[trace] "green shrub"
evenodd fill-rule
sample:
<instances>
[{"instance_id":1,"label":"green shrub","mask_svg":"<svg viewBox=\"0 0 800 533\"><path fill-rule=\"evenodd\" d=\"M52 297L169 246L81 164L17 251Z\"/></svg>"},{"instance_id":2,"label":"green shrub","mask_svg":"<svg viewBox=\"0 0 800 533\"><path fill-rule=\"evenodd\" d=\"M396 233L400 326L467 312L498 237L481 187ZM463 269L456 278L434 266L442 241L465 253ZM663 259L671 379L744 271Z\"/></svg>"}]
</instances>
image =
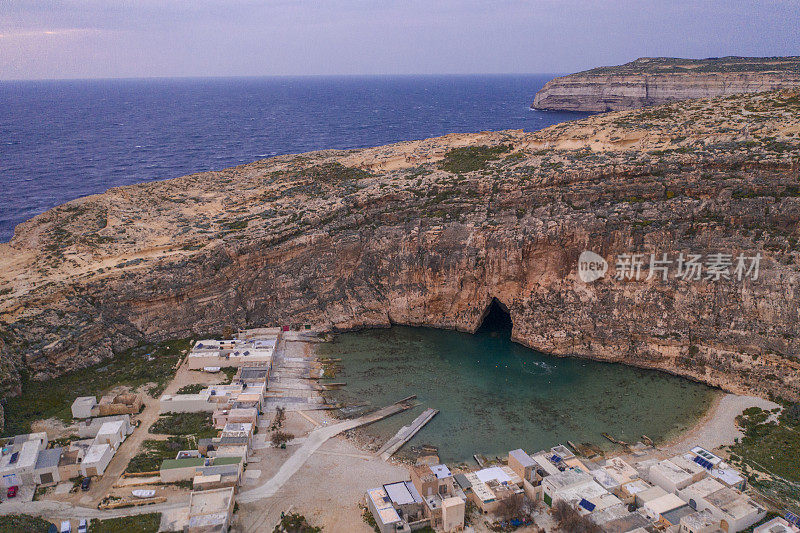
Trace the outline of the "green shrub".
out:
<instances>
[{"instance_id":1,"label":"green shrub","mask_svg":"<svg viewBox=\"0 0 800 533\"><path fill-rule=\"evenodd\" d=\"M17 533L21 532L40 533L47 533L51 523L41 518L22 514L24 515L8 515L0 516L0 533Z\"/></svg>"},{"instance_id":2,"label":"green shrub","mask_svg":"<svg viewBox=\"0 0 800 533\"><path fill-rule=\"evenodd\" d=\"M487 165L490 161L498 159L500 155L510 150L512 146L506 145L491 146L470 146L451 149L445 155L439 166L442 170L456 174L470 172L485 169Z\"/></svg>"},{"instance_id":3,"label":"green shrub","mask_svg":"<svg viewBox=\"0 0 800 533\"><path fill-rule=\"evenodd\" d=\"M161 416L150 428L150 432L154 434L179 435L193 435L199 438L209 438L217 435L217 430L213 428L212 418L212 414L207 412L200 412L196 413L167 413Z\"/></svg>"},{"instance_id":4,"label":"green shrub","mask_svg":"<svg viewBox=\"0 0 800 533\"><path fill-rule=\"evenodd\" d=\"M89 533L157 533L160 527L161 513L148 513L104 520L94 519L91 522L88 529Z\"/></svg>"}]
</instances>

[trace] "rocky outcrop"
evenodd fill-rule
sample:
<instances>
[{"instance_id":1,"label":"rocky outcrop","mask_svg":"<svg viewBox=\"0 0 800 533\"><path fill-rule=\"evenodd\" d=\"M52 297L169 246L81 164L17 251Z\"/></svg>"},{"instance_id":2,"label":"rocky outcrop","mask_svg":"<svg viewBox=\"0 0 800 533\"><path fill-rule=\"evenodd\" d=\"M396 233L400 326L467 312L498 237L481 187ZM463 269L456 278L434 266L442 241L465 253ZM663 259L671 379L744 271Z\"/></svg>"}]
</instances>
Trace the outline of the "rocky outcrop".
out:
<instances>
[{"instance_id":1,"label":"rocky outcrop","mask_svg":"<svg viewBox=\"0 0 800 533\"><path fill-rule=\"evenodd\" d=\"M22 368L35 380L95 363L139 342L198 335L231 327L308 323L329 330L407 324L475 331L494 297L510 309L515 340L547 353L595 358L668 371L735 391L797 398L800 387L800 258L797 253L800 222L800 93L778 92L688 103L596 116L533 133L518 131L457 135L354 151L327 151L268 159L230 169L116 189L62 205L18 226L12 242L0 245L0 354L12 393ZM758 277L687 280L661 276L616 279L618 255L651 253L670 257L721 253L762 257ZM588 249L609 261L607 276L587 284L577 274L577 260Z\"/></svg>"},{"instance_id":2,"label":"rocky outcrop","mask_svg":"<svg viewBox=\"0 0 800 533\"><path fill-rule=\"evenodd\" d=\"M598 68L553 79L538 92L531 107L538 109L595 112L603 112L638 108L689 99L710 98L742 93L755 93L783 88L800 86L800 57L764 58L727 57L698 60L689 60L670 58L642 58L620 66Z\"/></svg>"}]
</instances>

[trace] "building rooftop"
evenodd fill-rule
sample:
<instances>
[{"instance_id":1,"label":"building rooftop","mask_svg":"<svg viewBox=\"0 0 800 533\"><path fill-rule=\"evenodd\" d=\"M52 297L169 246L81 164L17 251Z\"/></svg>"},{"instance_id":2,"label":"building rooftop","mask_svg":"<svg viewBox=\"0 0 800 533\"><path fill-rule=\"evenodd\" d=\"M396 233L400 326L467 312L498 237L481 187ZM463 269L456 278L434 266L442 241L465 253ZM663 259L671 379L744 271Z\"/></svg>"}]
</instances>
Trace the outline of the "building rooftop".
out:
<instances>
[{"instance_id":1,"label":"building rooftop","mask_svg":"<svg viewBox=\"0 0 800 533\"><path fill-rule=\"evenodd\" d=\"M689 514L680 519L680 524L693 531L703 531L710 527L719 526L720 520L714 518L713 513L707 508L706 510Z\"/></svg>"},{"instance_id":2,"label":"building rooftop","mask_svg":"<svg viewBox=\"0 0 800 533\"><path fill-rule=\"evenodd\" d=\"M224 523L227 519L234 495L234 487L223 488L204 491L194 491L190 494L189 509L189 525L193 527L212 526Z\"/></svg>"},{"instance_id":3,"label":"building rooftop","mask_svg":"<svg viewBox=\"0 0 800 533\"><path fill-rule=\"evenodd\" d=\"M516 483L521 483L522 481L516 474L513 476L508 473L504 468L495 466L493 467L485 468L476 472L475 473L479 480L485 483L495 480L499 483L514 483L514 476L517 479Z\"/></svg>"},{"instance_id":4,"label":"building rooftop","mask_svg":"<svg viewBox=\"0 0 800 533\"><path fill-rule=\"evenodd\" d=\"M641 479L638 479L625 483L622 487L628 494L632 495L636 495L642 492L653 488L653 486L647 482Z\"/></svg>"},{"instance_id":5,"label":"building rooftop","mask_svg":"<svg viewBox=\"0 0 800 533\"><path fill-rule=\"evenodd\" d=\"M125 420L116 420L112 421L104 422L99 428L98 435L114 434L124 430L125 426Z\"/></svg>"},{"instance_id":6,"label":"building rooftop","mask_svg":"<svg viewBox=\"0 0 800 533\"><path fill-rule=\"evenodd\" d=\"M254 367L246 366L241 368L240 372L239 379L246 380L261 380L266 379L269 372L269 368L265 366Z\"/></svg>"},{"instance_id":7,"label":"building rooftop","mask_svg":"<svg viewBox=\"0 0 800 533\"><path fill-rule=\"evenodd\" d=\"M753 533L795 533L797 530L791 527L788 522L783 518L777 517L755 528Z\"/></svg>"},{"instance_id":8,"label":"building rooftop","mask_svg":"<svg viewBox=\"0 0 800 533\"><path fill-rule=\"evenodd\" d=\"M543 471L551 476L560 474L561 472L556 466L551 463L546 454L540 453L531 457Z\"/></svg>"},{"instance_id":9,"label":"building rooftop","mask_svg":"<svg viewBox=\"0 0 800 533\"><path fill-rule=\"evenodd\" d=\"M447 466L443 464L436 465L430 466L432 473L439 479L444 479L452 476L451 472Z\"/></svg>"},{"instance_id":10,"label":"building rooftop","mask_svg":"<svg viewBox=\"0 0 800 533\"><path fill-rule=\"evenodd\" d=\"M753 513L754 510L759 512L763 511L750 497L735 490L730 488L725 488L710 494L706 498L707 502L735 519L743 518Z\"/></svg>"},{"instance_id":11,"label":"building rooftop","mask_svg":"<svg viewBox=\"0 0 800 533\"><path fill-rule=\"evenodd\" d=\"M644 506L653 513L657 517L662 515L667 512L684 506L688 506L685 501L673 494L666 494L664 495L649 501Z\"/></svg>"},{"instance_id":12,"label":"building rooftop","mask_svg":"<svg viewBox=\"0 0 800 533\"><path fill-rule=\"evenodd\" d=\"M656 472L672 483L677 484L682 483L693 476L694 472L683 467L683 465L679 465L671 459L667 459L659 462L650 468L650 474L651 478ZM694 465L702 470L702 466Z\"/></svg>"},{"instance_id":13,"label":"building rooftop","mask_svg":"<svg viewBox=\"0 0 800 533\"><path fill-rule=\"evenodd\" d=\"M636 511L632 513L627 510L627 506L620 504L603 509L592 513L591 516L592 521L601 526L602 530L606 533L624 533L647 526L652 523L646 517Z\"/></svg>"},{"instance_id":14,"label":"building rooftop","mask_svg":"<svg viewBox=\"0 0 800 533\"><path fill-rule=\"evenodd\" d=\"M207 458L199 457L186 457L188 458L174 459L166 459L162 461L160 469L163 470L167 470L179 468L194 467L198 467L206 465Z\"/></svg>"},{"instance_id":15,"label":"building rooftop","mask_svg":"<svg viewBox=\"0 0 800 533\"><path fill-rule=\"evenodd\" d=\"M57 448L48 449L40 451L37 457L35 465L35 470L57 467L59 464L63 450L64 449L59 447Z\"/></svg>"},{"instance_id":16,"label":"building rooftop","mask_svg":"<svg viewBox=\"0 0 800 533\"><path fill-rule=\"evenodd\" d=\"M710 475L728 486L735 486L741 483L745 479L740 474L740 473L732 468L715 468L710 471Z\"/></svg>"},{"instance_id":17,"label":"building rooftop","mask_svg":"<svg viewBox=\"0 0 800 533\"><path fill-rule=\"evenodd\" d=\"M96 405L97 401L95 396L83 396L75 399L72 405L75 406L85 406L92 407Z\"/></svg>"},{"instance_id":18,"label":"building rooftop","mask_svg":"<svg viewBox=\"0 0 800 533\"><path fill-rule=\"evenodd\" d=\"M391 500L383 488L375 488L367 491L367 496L372 501L374 508L378 511L378 516L375 518L384 524L390 524L400 522L401 520L397 512L392 505Z\"/></svg>"},{"instance_id":19,"label":"building rooftop","mask_svg":"<svg viewBox=\"0 0 800 533\"><path fill-rule=\"evenodd\" d=\"M568 459L574 457L574 455L566 446L562 445L553 446L550 451L563 459Z\"/></svg>"},{"instance_id":20,"label":"building rooftop","mask_svg":"<svg viewBox=\"0 0 800 533\"><path fill-rule=\"evenodd\" d=\"M107 444L92 444L87 450L82 463L93 463L99 461L111 447Z\"/></svg>"},{"instance_id":21,"label":"building rooftop","mask_svg":"<svg viewBox=\"0 0 800 533\"><path fill-rule=\"evenodd\" d=\"M575 470L566 470L566 471L556 473L545 478L545 482L555 490L558 490L570 487L589 483L593 481L592 476L586 473Z\"/></svg>"},{"instance_id":22,"label":"building rooftop","mask_svg":"<svg viewBox=\"0 0 800 533\"><path fill-rule=\"evenodd\" d=\"M663 513L662 512L661 519L673 525L678 525L682 519L696 512L693 509L687 505L683 506Z\"/></svg>"},{"instance_id":23,"label":"building rooftop","mask_svg":"<svg viewBox=\"0 0 800 533\"><path fill-rule=\"evenodd\" d=\"M584 500L591 503L593 511L602 502L601 509L621 502L614 497L616 501L612 500L602 500L607 496L612 496L606 489L590 478L589 481L583 484L575 485L561 489L557 497L575 505Z\"/></svg>"},{"instance_id":24,"label":"building rooftop","mask_svg":"<svg viewBox=\"0 0 800 533\"><path fill-rule=\"evenodd\" d=\"M470 472L464 475L469 482L471 489L480 500L484 502L490 502L495 500L495 494L484 482L479 479L475 472Z\"/></svg>"},{"instance_id":25,"label":"building rooftop","mask_svg":"<svg viewBox=\"0 0 800 533\"><path fill-rule=\"evenodd\" d=\"M398 505L402 505L414 503L421 503L423 500L415 488L412 483L402 481L385 485L383 487L386 493L393 503Z\"/></svg>"},{"instance_id":26,"label":"building rooftop","mask_svg":"<svg viewBox=\"0 0 800 533\"><path fill-rule=\"evenodd\" d=\"M219 476L239 475L239 463L234 463L232 464L215 464L211 466L205 466L197 467L197 472L202 476L221 475Z\"/></svg>"},{"instance_id":27,"label":"building rooftop","mask_svg":"<svg viewBox=\"0 0 800 533\"><path fill-rule=\"evenodd\" d=\"M723 484L711 477L708 477L690 485L679 491L679 495L688 502L690 500L696 500L699 498L703 498L712 493L725 488Z\"/></svg>"},{"instance_id":28,"label":"building rooftop","mask_svg":"<svg viewBox=\"0 0 800 533\"><path fill-rule=\"evenodd\" d=\"M537 463L522 449L517 449L509 452L509 457L513 457L523 468L535 467Z\"/></svg>"}]
</instances>

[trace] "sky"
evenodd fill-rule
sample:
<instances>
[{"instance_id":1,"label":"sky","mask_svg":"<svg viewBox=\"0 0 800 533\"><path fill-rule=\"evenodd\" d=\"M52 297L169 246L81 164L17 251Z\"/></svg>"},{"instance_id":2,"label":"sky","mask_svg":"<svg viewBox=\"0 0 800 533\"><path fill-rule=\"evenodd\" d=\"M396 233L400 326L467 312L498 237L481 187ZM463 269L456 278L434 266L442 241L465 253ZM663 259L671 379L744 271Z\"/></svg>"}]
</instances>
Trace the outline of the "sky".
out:
<instances>
[{"instance_id":1,"label":"sky","mask_svg":"<svg viewBox=\"0 0 800 533\"><path fill-rule=\"evenodd\" d=\"M528 73L567 73L603 65L619 64L644 56L706 57L730 55L762 56L800 55L800 0L460 0L266 0L0 0L0 79L222 76Z\"/></svg>"}]
</instances>

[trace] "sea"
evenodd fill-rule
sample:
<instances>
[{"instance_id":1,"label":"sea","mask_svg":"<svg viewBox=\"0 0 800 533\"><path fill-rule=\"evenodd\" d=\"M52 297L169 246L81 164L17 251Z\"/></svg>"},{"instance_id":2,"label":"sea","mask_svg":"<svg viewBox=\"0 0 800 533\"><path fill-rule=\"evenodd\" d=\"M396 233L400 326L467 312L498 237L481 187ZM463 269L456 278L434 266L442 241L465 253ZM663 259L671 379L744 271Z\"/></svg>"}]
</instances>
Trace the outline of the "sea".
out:
<instances>
[{"instance_id":1,"label":"sea","mask_svg":"<svg viewBox=\"0 0 800 533\"><path fill-rule=\"evenodd\" d=\"M366 147L460 132L513 129L532 131L586 115L579 113L537 111L529 108L537 91L555 75L531 75L223 78L195 79L138 79L34 81L0 81L0 233L0 243L11 239L15 225L61 203L123 185L173 178L195 172L218 170L268 157L328 148L345 149Z\"/></svg>"},{"instance_id":2,"label":"sea","mask_svg":"<svg viewBox=\"0 0 800 533\"><path fill-rule=\"evenodd\" d=\"M601 449L619 449L604 437L604 433L633 444L645 435L660 444L693 427L708 410L720 392L705 385L662 372L572 357L557 357L534 351L510 340L510 333L481 329L475 334L427 328L397 326L338 334L333 342L318 345L317 354L342 361L332 381L347 384L343 389L329 393L329 401L346 406L345 414L352 417L416 394L419 406L358 430L360 440L380 445L429 407L440 411L399 453L411 458L422 445L436 446L441 461L473 463L472 454L504 458L509 450L521 448L531 453L568 442L589 443Z\"/></svg>"}]
</instances>

